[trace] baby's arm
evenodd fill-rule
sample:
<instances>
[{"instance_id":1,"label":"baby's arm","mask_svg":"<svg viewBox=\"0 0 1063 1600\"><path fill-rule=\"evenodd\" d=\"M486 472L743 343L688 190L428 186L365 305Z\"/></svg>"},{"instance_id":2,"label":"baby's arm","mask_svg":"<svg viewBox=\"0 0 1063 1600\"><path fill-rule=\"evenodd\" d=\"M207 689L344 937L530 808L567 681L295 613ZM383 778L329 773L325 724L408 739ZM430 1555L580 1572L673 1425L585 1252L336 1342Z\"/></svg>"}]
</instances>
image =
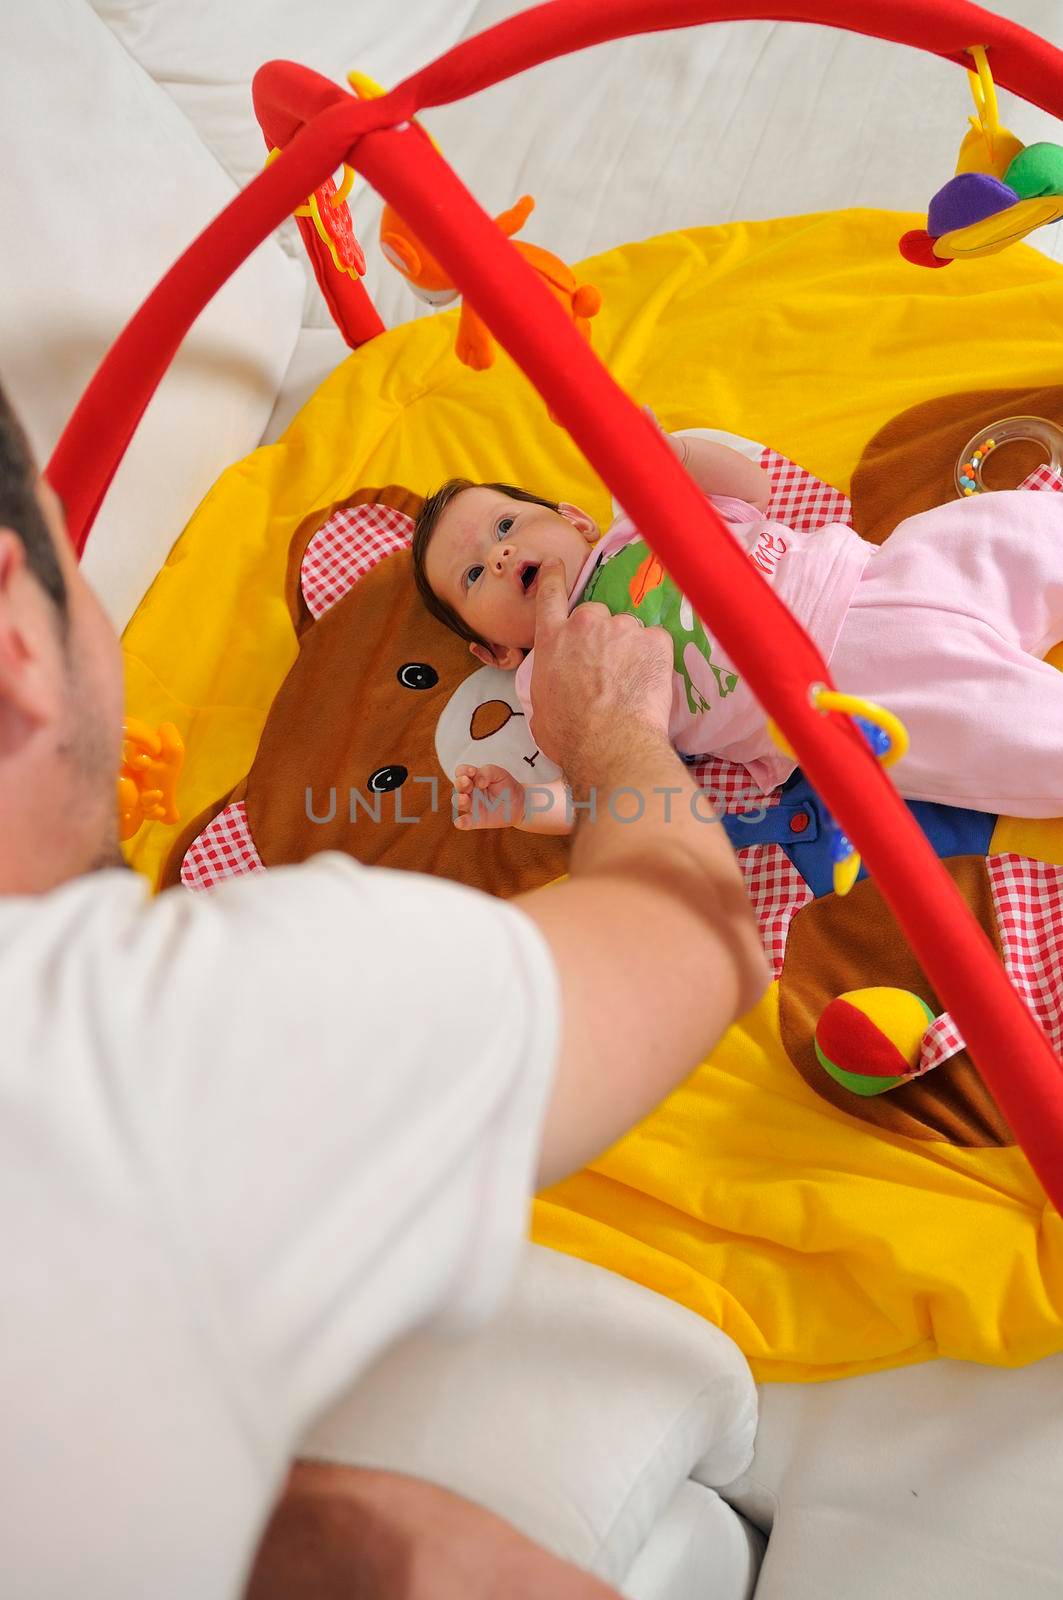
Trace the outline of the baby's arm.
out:
<instances>
[{"instance_id":1,"label":"baby's arm","mask_svg":"<svg viewBox=\"0 0 1063 1600\"><path fill-rule=\"evenodd\" d=\"M762 468L740 452L718 442L694 436L668 434L662 429L663 437L704 494L742 500L761 512L766 512L771 496L770 478ZM660 427L648 406L645 410L650 420Z\"/></svg>"},{"instance_id":2,"label":"baby's arm","mask_svg":"<svg viewBox=\"0 0 1063 1600\"><path fill-rule=\"evenodd\" d=\"M746 502L761 512L766 512L771 496L770 478L763 468L735 449L712 440L681 435L666 435L669 443L690 475L705 494L737 499Z\"/></svg>"},{"instance_id":3,"label":"baby's arm","mask_svg":"<svg viewBox=\"0 0 1063 1600\"><path fill-rule=\"evenodd\" d=\"M475 766L463 764L456 769L454 784L454 824L462 831L513 826L528 833L558 835L572 832L572 821L567 790L562 780L525 787L506 770L496 765Z\"/></svg>"}]
</instances>

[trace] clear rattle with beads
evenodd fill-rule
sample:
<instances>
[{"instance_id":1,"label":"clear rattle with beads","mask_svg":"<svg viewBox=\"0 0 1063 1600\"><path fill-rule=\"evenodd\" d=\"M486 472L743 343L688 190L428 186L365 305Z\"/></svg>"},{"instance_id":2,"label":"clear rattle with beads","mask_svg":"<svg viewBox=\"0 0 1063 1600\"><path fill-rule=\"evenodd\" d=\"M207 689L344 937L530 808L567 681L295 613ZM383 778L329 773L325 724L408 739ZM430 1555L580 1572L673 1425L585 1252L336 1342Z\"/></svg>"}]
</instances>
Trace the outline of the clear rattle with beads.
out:
<instances>
[{"instance_id":1,"label":"clear rattle with beads","mask_svg":"<svg viewBox=\"0 0 1063 1600\"><path fill-rule=\"evenodd\" d=\"M983 480L983 468L988 457L1004 445L1016 441L1033 442L1043 447L1047 455L1046 467L1063 480L1063 429L1046 418L1035 416L1012 416L984 427L967 443L956 464L955 480L958 496L965 497L988 491L989 487Z\"/></svg>"}]
</instances>

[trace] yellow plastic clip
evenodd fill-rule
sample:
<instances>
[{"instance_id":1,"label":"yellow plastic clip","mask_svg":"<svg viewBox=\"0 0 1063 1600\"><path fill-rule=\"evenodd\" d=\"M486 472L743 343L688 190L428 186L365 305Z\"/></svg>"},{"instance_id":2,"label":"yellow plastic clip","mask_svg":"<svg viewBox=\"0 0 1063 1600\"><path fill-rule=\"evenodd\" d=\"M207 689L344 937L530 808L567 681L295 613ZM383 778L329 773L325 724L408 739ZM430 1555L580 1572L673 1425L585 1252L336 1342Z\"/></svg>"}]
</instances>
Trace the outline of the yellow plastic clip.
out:
<instances>
[{"instance_id":1,"label":"yellow plastic clip","mask_svg":"<svg viewBox=\"0 0 1063 1600\"><path fill-rule=\"evenodd\" d=\"M837 711L861 717L883 730L890 739L890 746L879 758L883 766L890 766L903 757L909 747L910 740L904 724L886 708L866 698L828 689L822 685L815 685L812 694L813 704L819 709L825 711Z\"/></svg>"},{"instance_id":2,"label":"yellow plastic clip","mask_svg":"<svg viewBox=\"0 0 1063 1600\"><path fill-rule=\"evenodd\" d=\"M123 841L133 837L145 821L156 820L171 824L180 820L176 802L176 784L184 759L185 747L176 727L171 723L162 723L156 731L143 721L129 716L123 724L122 756L118 780L119 835Z\"/></svg>"},{"instance_id":3,"label":"yellow plastic clip","mask_svg":"<svg viewBox=\"0 0 1063 1600\"><path fill-rule=\"evenodd\" d=\"M345 266L339 256L336 245L322 219L317 193L312 193L305 202L294 208L293 216L311 219L320 238L328 249L336 272L348 274L356 282L360 276L354 267ZM346 201L352 189L356 170L344 161L343 166L343 179L329 199L330 208L336 209ZM274 147L269 150L263 167L268 167L280 154L279 147Z\"/></svg>"},{"instance_id":4,"label":"yellow plastic clip","mask_svg":"<svg viewBox=\"0 0 1063 1600\"><path fill-rule=\"evenodd\" d=\"M968 69L968 80L977 115L969 118L971 127L980 131L986 143L989 155L992 160L994 138L1000 131L1000 127L995 87L988 62L986 48L980 45L973 45L966 50L975 62L975 71Z\"/></svg>"},{"instance_id":5,"label":"yellow plastic clip","mask_svg":"<svg viewBox=\"0 0 1063 1600\"><path fill-rule=\"evenodd\" d=\"M343 178L335 193L330 199L331 206L335 208L343 204L347 199L352 189L355 177L355 170L349 163L343 162Z\"/></svg>"},{"instance_id":6,"label":"yellow plastic clip","mask_svg":"<svg viewBox=\"0 0 1063 1600\"><path fill-rule=\"evenodd\" d=\"M379 83L367 74L352 69L346 74L348 84L358 99L366 100L384 97L387 92Z\"/></svg>"},{"instance_id":7,"label":"yellow plastic clip","mask_svg":"<svg viewBox=\"0 0 1063 1600\"><path fill-rule=\"evenodd\" d=\"M956 174L981 173L1002 180L1013 159L1024 149L1023 143L999 121L996 93L985 46L973 45L966 51L975 63L975 70L968 69L968 78L976 114L968 118L970 126L962 141L956 166Z\"/></svg>"},{"instance_id":8,"label":"yellow plastic clip","mask_svg":"<svg viewBox=\"0 0 1063 1600\"><path fill-rule=\"evenodd\" d=\"M882 730L889 738L889 746L877 758L884 767L891 765L903 757L910 743L907 731L900 719L880 705L863 697L829 689L824 684L812 684L809 690L809 699L816 709L825 712L837 711L862 718ZM843 859L833 864L833 890L840 897L849 893L859 873L862 858L854 848ZM785 754L796 760L796 753L773 720L768 718L767 728L772 739Z\"/></svg>"},{"instance_id":9,"label":"yellow plastic clip","mask_svg":"<svg viewBox=\"0 0 1063 1600\"><path fill-rule=\"evenodd\" d=\"M382 98L389 92L367 74L352 69L347 74L347 81L356 96L363 100ZM416 123L422 132L426 135L437 152L441 153L438 143L421 123Z\"/></svg>"}]
</instances>

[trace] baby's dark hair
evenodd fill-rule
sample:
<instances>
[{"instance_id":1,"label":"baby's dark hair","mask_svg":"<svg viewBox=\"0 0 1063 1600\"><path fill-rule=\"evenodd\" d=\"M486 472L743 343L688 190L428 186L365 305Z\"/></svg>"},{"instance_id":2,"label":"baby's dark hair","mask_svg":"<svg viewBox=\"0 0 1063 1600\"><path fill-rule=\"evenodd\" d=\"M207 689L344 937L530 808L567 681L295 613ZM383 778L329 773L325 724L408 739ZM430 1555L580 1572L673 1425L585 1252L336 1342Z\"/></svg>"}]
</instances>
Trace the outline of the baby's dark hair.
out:
<instances>
[{"instance_id":1,"label":"baby's dark hair","mask_svg":"<svg viewBox=\"0 0 1063 1600\"><path fill-rule=\"evenodd\" d=\"M449 479L426 500L415 521L412 539L412 552L414 576L417 589L428 611L452 631L469 642L492 648L492 642L484 639L468 626L453 608L438 596L430 586L425 569L428 546L442 514L459 493L470 488L483 487L506 495L511 498L540 505L555 511L559 510L558 502L544 498L516 486L499 482L478 483L461 477Z\"/></svg>"}]
</instances>

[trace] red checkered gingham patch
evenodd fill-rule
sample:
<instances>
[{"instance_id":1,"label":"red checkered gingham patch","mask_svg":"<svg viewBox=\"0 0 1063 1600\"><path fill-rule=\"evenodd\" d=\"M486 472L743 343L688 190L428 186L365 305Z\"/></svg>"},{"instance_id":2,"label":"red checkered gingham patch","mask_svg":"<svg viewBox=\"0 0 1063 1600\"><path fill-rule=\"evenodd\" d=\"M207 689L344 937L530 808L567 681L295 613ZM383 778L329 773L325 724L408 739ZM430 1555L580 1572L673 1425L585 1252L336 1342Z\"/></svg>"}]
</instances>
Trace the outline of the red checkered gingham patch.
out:
<instances>
[{"instance_id":1,"label":"red checkered gingham patch","mask_svg":"<svg viewBox=\"0 0 1063 1600\"><path fill-rule=\"evenodd\" d=\"M772 843L752 845L736 853L745 878L746 888L755 912L763 945L771 966L773 979L777 979L782 969L790 924L797 912L814 898L812 890L779 845Z\"/></svg>"},{"instance_id":2,"label":"red checkered gingham patch","mask_svg":"<svg viewBox=\"0 0 1063 1600\"><path fill-rule=\"evenodd\" d=\"M774 843L758 843L735 851L757 919L763 945L772 967L772 976L777 979L782 968L789 927L794 915L814 897L811 889L780 846ZM769 809L781 803L779 790L764 795L743 766L709 756L694 767L692 776L712 798L717 808L729 814L740 814L744 811Z\"/></svg>"},{"instance_id":3,"label":"red checkered gingham patch","mask_svg":"<svg viewBox=\"0 0 1063 1600\"><path fill-rule=\"evenodd\" d=\"M815 477L805 469L773 449L765 448L761 457L761 465L769 474L771 482L771 497L767 513L770 518L803 532L809 532L829 522L841 522L852 525L852 508L848 497Z\"/></svg>"},{"instance_id":4,"label":"red checkered gingham patch","mask_svg":"<svg viewBox=\"0 0 1063 1600\"><path fill-rule=\"evenodd\" d=\"M987 867L1001 939L1004 965L1013 986L1046 1031L1053 1049L1058 1053L1063 1043L1063 867L1009 853L987 856ZM947 1012L926 1030L918 1072L928 1071L964 1048L964 1039Z\"/></svg>"},{"instance_id":5,"label":"red checkered gingham patch","mask_svg":"<svg viewBox=\"0 0 1063 1600\"><path fill-rule=\"evenodd\" d=\"M1014 985L1047 1032L1053 1048L1058 1052L1063 1038L1063 867L1010 853L987 856L987 864L1001 936L1005 966Z\"/></svg>"},{"instance_id":6,"label":"red checkered gingham patch","mask_svg":"<svg viewBox=\"0 0 1063 1600\"><path fill-rule=\"evenodd\" d=\"M342 597L356 581L387 555L409 543L412 536L413 520L409 515L379 503L366 503L338 510L316 532L306 548L300 570L301 588L309 610L316 620Z\"/></svg>"},{"instance_id":7,"label":"red checkered gingham patch","mask_svg":"<svg viewBox=\"0 0 1063 1600\"><path fill-rule=\"evenodd\" d=\"M224 878L264 869L249 829L244 802L236 802L225 808L196 838L185 854L182 864L181 881L186 888L194 890L209 889Z\"/></svg>"},{"instance_id":8,"label":"red checkered gingham patch","mask_svg":"<svg viewBox=\"0 0 1063 1600\"><path fill-rule=\"evenodd\" d=\"M778 791L773 791L771 796L764 795L743 766L709 755L692 768L694 780L712 796L725 812L735 812L761 805L778 803Z\"/></svg>"},{"instance_id":9,"label":"red checkered gingham patch","mask_svg":"<svg viewBox=\"0 0 1063 1600\"><path fill-rule=\"evenodd\" d=\"M1021 482L1018 487L1027 490L1045 490L1057 492L1063 492L1063 477L1046 463L1038 467Z\"/></svg>"},{"instance_id":10,"label":"red checkered gingham patch","mask_svg":"<svg viewBox=\"0 0 1063 1600\"><path fill-rule=\"evenodd\" d=\"M927 1027L921 1042L919 1061L911 1076L918 1077L943 1063L965 1048L965 1042L949 1013L945 1012Z\"/></svg>"}]
</instances>

